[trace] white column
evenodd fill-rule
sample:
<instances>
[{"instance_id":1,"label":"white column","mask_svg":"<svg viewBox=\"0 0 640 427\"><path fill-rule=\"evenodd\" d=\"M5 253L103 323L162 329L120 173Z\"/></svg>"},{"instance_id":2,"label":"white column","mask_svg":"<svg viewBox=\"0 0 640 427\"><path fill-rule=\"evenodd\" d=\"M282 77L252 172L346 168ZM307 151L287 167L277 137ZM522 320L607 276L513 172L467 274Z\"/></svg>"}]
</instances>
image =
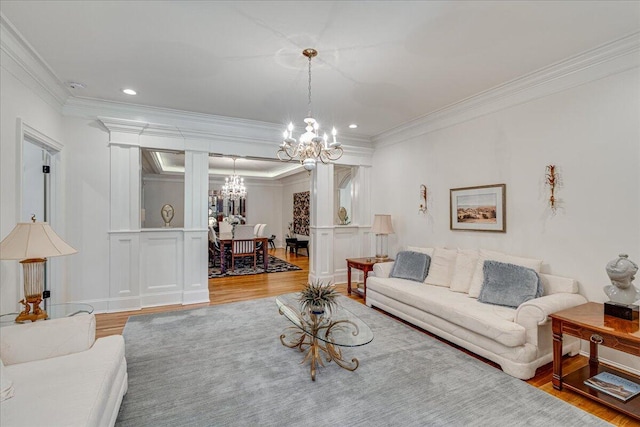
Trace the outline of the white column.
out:
<instances>
[{"instance_id":1,"label":"white column","mask_svg":"<svg viewBox=\"0 0 640 427\"><path fill-rule=\"evenodd\" d=\"M209 302L208 277L208 153L197 151L185 151L185 195L184 208L185 212L184 231L184 281L183 304L190 304L202 302Z\"/></svg>"},{"instance_id":2,"label":"white column","mask_svg":"<svg viewBox=\"0 0 640 427\"><path fill-rule=\"evenodd\" d=\"M110 156L111 165L110 180L110 231L109 235L110 247L109 266L110 264L108 311L128 310L140 308L140 238L139 234L140 226L140 148L135 145L119 144L113 141L116 136L112 131L111 135Z\"/></svg>"},{"instance_id":3,"label":"white column","mask_svg":"<svg viewBox=\"0 0 640 427\"><path fill-rule=\"evenodd\" d=\"M326 282L334 280L333 250L334 230L333 218L334 214L334 171L333 164L324 165L320 162L312 173L310 196L310 269L310 280L319 280Z\"/></svg>"}]
</instances>

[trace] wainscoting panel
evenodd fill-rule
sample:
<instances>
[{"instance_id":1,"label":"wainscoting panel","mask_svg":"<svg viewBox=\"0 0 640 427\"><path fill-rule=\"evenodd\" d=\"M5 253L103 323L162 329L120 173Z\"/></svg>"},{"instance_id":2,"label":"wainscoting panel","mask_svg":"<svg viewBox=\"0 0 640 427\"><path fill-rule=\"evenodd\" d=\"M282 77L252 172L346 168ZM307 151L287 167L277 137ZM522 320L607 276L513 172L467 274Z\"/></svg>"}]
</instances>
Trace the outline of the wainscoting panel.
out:
<instances>
[{"instance_id":1,"label":"wainscoting panel","mask_svg":"<svg viewBox=\"0 0 640 427\"><path fill-rule=\"evenodd\" d=\"M333 254L334 242L333 244L334 232L333 227L310 227L311 238L310 263L310 273L311 279L318 279L325 282L329 281L333 282Z\"/></svg>"},{"instance_id":2,"label":"wainscoting panel","mask_svg":"<svg viewBox=\"0 0 640 427\"><path fill-rule=\"evenodd\" d=\"M347 273L346 258L352 258L361 257L359 241L359 228L356 226L340 226L335 228L334 233L333 264L334 262L334 283L347 283ZM357 270L353 270L353 273L357 274Z\"/></svg>"},{"instance_id":3,"label":"wainscoting panel","mask_svg":"<svg viewBox=\"0 0 640 427\"><path fill-rule=\"evenodd\" d=\"M109 281L110 285L109 294L109 299L106 304L98 304L108 311L130 310L140 308L139 251L139 238L140 236L138 232L118 232L109 234L110 244L110 274Z\"/></svg>"},{"instance_id":4,"label":"wainscoting panel","mask_svg":"<svg viewBox=\"0 0 640 427\"><path fill-rule=\"evenodd\" d=\"M140 272L141 288L141 296L143 296L143 306L167 304L177 304L182 303L183 277L184 260L183 255L183 230L166 230L148 231L141 232L140 252L141 268Z\"/></svg>"},{"instance_id":5,"label":"wainscoting panel","mask_svg":"<svg viewBox=\"0 0 640 427\"><path fill-rule=\"evenodd\" d=\"M185 268L184 275L184 285L183 304L189 304L205 302L209 302L208 277L208 232L205 230L184 230L184 264Z\"/></svg>"}]
</instances>

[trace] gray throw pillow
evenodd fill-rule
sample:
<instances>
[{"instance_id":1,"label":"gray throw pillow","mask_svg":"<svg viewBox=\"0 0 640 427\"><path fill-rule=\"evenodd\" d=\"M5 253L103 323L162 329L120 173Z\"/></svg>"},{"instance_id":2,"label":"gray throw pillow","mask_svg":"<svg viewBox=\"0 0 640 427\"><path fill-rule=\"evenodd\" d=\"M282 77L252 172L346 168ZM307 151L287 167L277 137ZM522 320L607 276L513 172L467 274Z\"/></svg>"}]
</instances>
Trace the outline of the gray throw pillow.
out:
<instances>
[{"instance_id":1,"label":"gray throw pillow","mask_svg":"<svg viewBox=\"0 0 640 427\"><path fill-rule=\"evenodd\" d=\"M410 251L402 251L397 254L396 259L391 271L390 276L391 277L406 279L419 282L423 282L427 276L431 259L429 255L422 253Z\"/></svg>"},{"instance_id":2,"label":"gray throw pillow","mask_svg":"<svg viewBox=\"0 0 640 427\"><path fill-rule=\"evenodd\" d=\"M484 280L478 300L483 303L498 305L516 308L523 303L529 300L543 296L543 286L539 275L532 269L512 264L488 260L484 262Z\"/></svg>"}]
</instances>

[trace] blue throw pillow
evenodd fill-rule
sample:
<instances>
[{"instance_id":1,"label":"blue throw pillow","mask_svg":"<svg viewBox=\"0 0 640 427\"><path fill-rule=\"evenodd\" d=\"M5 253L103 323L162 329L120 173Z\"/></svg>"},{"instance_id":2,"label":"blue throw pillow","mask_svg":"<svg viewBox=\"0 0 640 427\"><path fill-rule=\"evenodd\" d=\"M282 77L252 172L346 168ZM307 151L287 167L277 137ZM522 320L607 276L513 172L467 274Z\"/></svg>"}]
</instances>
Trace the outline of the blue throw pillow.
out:
<instances>
[{"instance_id":1,"label":"blue throw pillow","mask_svg":"<svg viewBox=\"0 0 640 427\"><path fill-rule=\"evenodd\" d=\"M543 286L539 275L532 269L512 264L488 260L484 262L484 282L478 300L484 303L504 306L516 308L523 303L531 299L537 298L543 296Z\"/></svg>"},{"instance_id":2,"label":"blue throw pillow","mask_svg":"<svg viewBox=\"0 0 640 427\"><path fill-rule=\"evenodd\" d=\"M423 282L427 276L431 259L429 255L422 253L410 251L402 251L397 254L395 262L390 273L390 277L406 279L419 282Z\"/></svg>"}]
</instances>

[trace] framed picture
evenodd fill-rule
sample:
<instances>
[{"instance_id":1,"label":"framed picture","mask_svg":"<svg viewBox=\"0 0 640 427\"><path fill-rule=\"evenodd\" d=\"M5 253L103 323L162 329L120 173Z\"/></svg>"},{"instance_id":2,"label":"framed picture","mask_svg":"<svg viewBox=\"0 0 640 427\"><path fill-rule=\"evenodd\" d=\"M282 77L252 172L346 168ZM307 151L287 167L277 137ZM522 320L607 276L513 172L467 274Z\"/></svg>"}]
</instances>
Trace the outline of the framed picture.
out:
<instances>
[{"instance_id":1,"label":"framed picture","mask_svg":"<svg viewBox=\"0 0 640 427\"><path fill-rule=\"evenodd\" d=\"M506 232L506 184L495 184L491 185L450 189L450 230L456 230L480 231L499 232Z\"/></svg>"}]
</instances>

